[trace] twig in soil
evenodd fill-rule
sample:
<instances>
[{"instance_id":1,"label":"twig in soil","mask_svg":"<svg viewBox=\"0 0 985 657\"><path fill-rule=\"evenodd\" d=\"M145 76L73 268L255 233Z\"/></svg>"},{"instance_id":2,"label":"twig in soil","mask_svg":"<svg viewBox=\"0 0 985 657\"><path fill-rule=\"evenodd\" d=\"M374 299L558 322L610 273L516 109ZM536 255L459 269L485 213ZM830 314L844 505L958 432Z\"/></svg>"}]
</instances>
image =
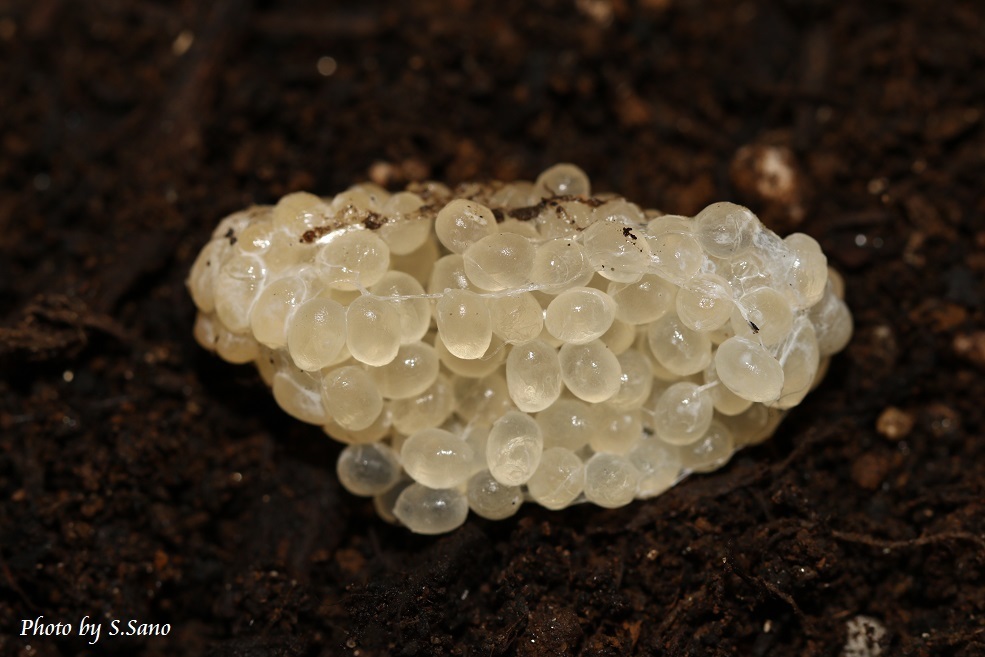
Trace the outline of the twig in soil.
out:
<instances>
[{"instance_id":1,"label":"twig in soil","mask_svg":"<svg viewBox=\"0 0 985 657\"><path fill-rule=\"evenodd\" d=\"M212 98L213 81L232 43L239 35L249 13L249 4L244 0L225 0L212 7L210 14L198 31L196 42L175 79L166 105L162 108L161 125L167 127L167 132L158 135L162 146L177 145L180 153L199 142L202 109Z\"/></svg>"},{"instance_id":2,"label":"twig in soil","mask_svg":"<svg viewBox=\"0 0 985 657\"><path fill-rule=\"evenodd\" d=\"M732 565L731 571L745 581L759 587L788 605L797 617L805 631L809 635L813 635L811 620L806 616L792 596L764 579L744 572L736 568Z\"/></svg>"},{"instance_id":3,"label":"twig in soil","mask_svg":"<svg viewBox=\"0 0 985 657\"><path fill-rule=\"evenodd\" d=\"M76 297L56 294L38 296L28 304L15 327L0 327L0 357L15 355L26 355L29 360L49 360L55 357L71 356L81 350L88 342L90 332L97 331L111 336L122 342L128 342L126 330L110 316L96 312Z\"/></svg>"},{"instance_id":4,"label":"twig in soil","mask_svg":"<svg viewBox=\"0 0 985 657\"><path fill-rule=\"evenodd\" d=\"M656 636L662 636L666 630L670 628L675 621L680 612L682 607L681 600L681 590L679 587L672 597L675 601L672 605L669 612L664 617L664 619L658 627L656 631ZM704 596L705 588L703 585L695 596L690 596L685 600L689 601L694 599L696 595Z\"/></svg>"},{"instance_id":5,"label":"twig in soil","mask_svg":"<svg viewBox=\"0 0 985 657\"><path fill-rule=\"evenodd\" d=\"M385 23L377 16L371 13L352 13L344 11L326 13L308 14L291 12L267 12L256 15L251 21L251 28L262 35L277 38L296 38L303 37L315 39L339 38L354 39L366 39L376 36L385 29Z\"/></svg>"},{"instance_id":6,"label":"twig in soil","mask_svg":"<svg viewBox=\"0 0 985 657\"><path fill-rule=\"evenodd\" d=\"M889 540L879 539L870 535L834 530L830 534L835 538L843 541L857 543L886 550L909 548L961 540L971 541L981 547L983 556L985 556L985 539L967 532L948 532L906 540Z\"/></svg>"},{"instance_id":7,"label":"twig in soil","mask_svg":"<svg viewBox=\"0 0 985 657\"><path fill-rule=\"evenodd\" d=\"M36 607L17 583L5 560L0 555L0 568L9 584L10 588L15 592L30 609L36 609Z\"/></svg>"},{"instance_id":8,"label":"twig in soil","mask_svg":"<svg viewBox=\"0 0 985 657\"><path fill-rule=\"evenodd\" d=\"M831 42L828 30L824 27L816 26L807 33L804 48L804 58L800 66L800 85L802 93L810 95L823 95L830 69L831 57ZM808 149L813 139L817 129L816 110L815 105L801 102L798 106L795 117L794 145L800 150Z\"/></svg>"}]
</instances>

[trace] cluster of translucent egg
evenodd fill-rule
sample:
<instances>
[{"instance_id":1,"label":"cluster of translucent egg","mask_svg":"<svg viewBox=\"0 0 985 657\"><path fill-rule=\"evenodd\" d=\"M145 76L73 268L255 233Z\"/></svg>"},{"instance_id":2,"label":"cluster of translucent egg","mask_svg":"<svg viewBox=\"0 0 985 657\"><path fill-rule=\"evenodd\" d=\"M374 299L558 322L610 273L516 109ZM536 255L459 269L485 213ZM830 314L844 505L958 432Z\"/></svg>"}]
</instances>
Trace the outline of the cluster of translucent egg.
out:
<instances>
[{"instance_id":1,"label":"cluster of translucent egg","mask_svg":"<svg viewBox=\"0 0 985 657\"><path fill-rule=\"evenodd\" d=\"M338 461L339 481L354 494L374 497L379 514L421 533L445 533L463 523L469 509L491 520L510 516L526 501L556 510L585 500L609 508L659 494L691 472L718 469L739 447L768 438L785 410L797 405L824 374L829 357L845 346L853 329L839 277L830 270L816 241L802 233L779 239L745 207L718 202L693 217L666 215L612 195L592 195L586 175L573 165L556 165L533 182L470 184L451 190L438 183L419 184L392 194L373 184L358 185L330 199L294 192L272 206L251 208L223 220L193 266L188 283L199 313L194 331L199 342L232 363L254 363L283 410L347 444Z\"/></svg>"}]
</instances>

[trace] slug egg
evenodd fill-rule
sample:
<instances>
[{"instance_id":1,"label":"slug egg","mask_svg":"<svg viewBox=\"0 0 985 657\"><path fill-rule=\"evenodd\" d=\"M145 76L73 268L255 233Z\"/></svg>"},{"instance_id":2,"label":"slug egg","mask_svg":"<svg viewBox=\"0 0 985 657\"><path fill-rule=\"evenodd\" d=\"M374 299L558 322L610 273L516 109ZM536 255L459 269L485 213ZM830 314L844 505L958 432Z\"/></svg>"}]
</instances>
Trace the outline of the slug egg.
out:
<instances>
[{"instance_id":1,"label":"slug egg","mask_svg":"<svg viewBox=\"0 0 985 657\"><path fill-rule=\"evenodd\" d=\"M255 207L224 218L192 265L186 285L199 312L192 331L197 342L233 364L253 363L282 410L345 444L335 467L340 484L351 494L371 498L381 517L423 535L450 532L466 521L469 511L489 520L507 519L529 502L554 510L585 502L611 508L660 494L688 475L722 468L739 448L763 441L822 379L833 355L844 348L853 332L844 279L830 268L817 240L799 232L782 239L764 227L748 208L716 202L691 218L645 209L614 194L594 195L586 173L574 165L560 163L531 181L462 184L453 191L441 183L418 183L395 193L364 183L327 199L303 192L286 195L275 206Z\"/></svg>"}]
</instances>

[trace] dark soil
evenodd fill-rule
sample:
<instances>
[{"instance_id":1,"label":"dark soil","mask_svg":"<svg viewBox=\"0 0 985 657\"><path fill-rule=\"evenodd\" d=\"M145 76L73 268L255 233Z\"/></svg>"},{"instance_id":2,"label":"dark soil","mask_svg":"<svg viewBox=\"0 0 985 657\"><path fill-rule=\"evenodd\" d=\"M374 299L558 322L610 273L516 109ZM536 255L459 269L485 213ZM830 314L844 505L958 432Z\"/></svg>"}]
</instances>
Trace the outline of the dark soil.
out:
<instances>
[{"instance_id":1,"label":"dark soil","mask_svg":"<svg viewBox=\"0 0 985 657\"><path fill-rule=\"evenodd\" d=\"M870 2L687 0L470 1L360 2L166 2L7 0L0 10L0 653L25 655L839 655L849 620L862 613L886 625L883 655L985 655L985 11L982 2ZM722 471L691 479L659 498L610 512L585 505L555 514L530 505L507 522L474 519L447 537L421 538L379 521L368 503L342 492L333 469L339 446L280 412L252 368L228 366L192 342L193 306L182 283L195 255L223 214L300 188L329 195L368 177L396 187L428 176L446 181L529 178L557 160L579 163L602 191L618 191L648 206L688 214L717 199L744 201L778 230L810 232L845 276L857 333L824 382L764 445L742 452ZM171 625L170 635L156 639L108 637L110 618ZM23 618L75 624L72 637L20 637ZM99 643L90 648L76 630L84 615L105 622ZM779 157L795 174L789 181L771 177L768 165Z\"/></svg>"}]
</instances>

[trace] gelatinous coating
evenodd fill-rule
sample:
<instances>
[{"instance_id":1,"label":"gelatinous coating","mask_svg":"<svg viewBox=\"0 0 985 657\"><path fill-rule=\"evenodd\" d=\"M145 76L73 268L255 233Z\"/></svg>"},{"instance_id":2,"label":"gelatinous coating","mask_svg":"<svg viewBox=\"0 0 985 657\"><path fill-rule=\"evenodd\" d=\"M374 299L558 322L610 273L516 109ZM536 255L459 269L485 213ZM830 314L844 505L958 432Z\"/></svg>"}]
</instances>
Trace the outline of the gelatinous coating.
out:
<instances>
[{"instance_id":1,"label":"gelatinous coating","mask_svg":"<svg viewBox=\"0 0 985 657\"><path fill-rule=\"evenodd\" d=\"M450 532L464 522L469 510L489 520L510 517L526 501L557 509L585 501L611 508L658 495L692 472L706 472L725 465L735 450L770 437L783 415L819 383L831 356L845 347L852 334L852 317L843 299L844 287L813 238L799 233L782 239L764 227L748 208L717 202L691 218L642 209L618 196L592 197L589 178L575 165L561 164L544 171L535 182L465 184L452 191L440 183L422 183L391 195L375 185L358 185L330 199L295 192L272 206L251 208L223 219L193 265L187 284L199 312L193 334L201 344L232 363L254 363L280 406L296 419L323 426L326 434L347 445L336 464L340 483L353 494L372 497L381 517L423 534Z\"/></svg>"}]
</instances>

